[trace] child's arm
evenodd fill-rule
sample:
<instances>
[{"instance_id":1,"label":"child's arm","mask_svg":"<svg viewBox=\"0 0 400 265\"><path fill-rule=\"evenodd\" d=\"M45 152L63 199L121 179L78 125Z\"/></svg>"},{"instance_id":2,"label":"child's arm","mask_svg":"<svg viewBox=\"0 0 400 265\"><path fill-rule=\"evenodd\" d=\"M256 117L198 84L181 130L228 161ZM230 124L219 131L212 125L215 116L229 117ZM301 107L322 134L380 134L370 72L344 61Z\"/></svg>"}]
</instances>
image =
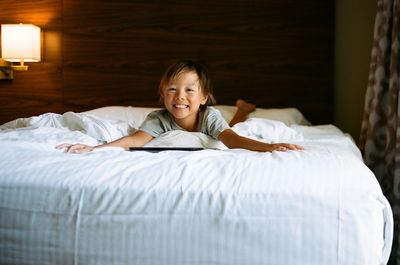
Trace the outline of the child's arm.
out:
<instances>
[{"instance_id":1,"label":"child's arm","mask_svg":"<svg viewBox=\"0 0 400 265\"><path fill-rule=\"evenodd\" d=\"M225 129L219 136L219 140L223 143L229 148L242 148L254 151L269 152L276 151L299 150L303 150L303 147L294 144L282 143L270 144L258 141L245 137L238 135L234 131L230 129Z\"/></svg>"},{"instance_id":2,"label":"child's arm","mask_svg":"<svg viewBox=\"0 0 400 265\"><path fill-rule=\"evenodd\" d=\"M122 147L127 150L130 147L139 147L143 146L154 138L154 137L147 133L140 130L131 135L123 137L112 142L96 146L89 146L82 144L62 144L55 147L58 149L62 149L66 148L66 152L71 153L82 153L89 152L97 148L108 147L112 146L117 147Z\"/></svg>"}]
</instances>

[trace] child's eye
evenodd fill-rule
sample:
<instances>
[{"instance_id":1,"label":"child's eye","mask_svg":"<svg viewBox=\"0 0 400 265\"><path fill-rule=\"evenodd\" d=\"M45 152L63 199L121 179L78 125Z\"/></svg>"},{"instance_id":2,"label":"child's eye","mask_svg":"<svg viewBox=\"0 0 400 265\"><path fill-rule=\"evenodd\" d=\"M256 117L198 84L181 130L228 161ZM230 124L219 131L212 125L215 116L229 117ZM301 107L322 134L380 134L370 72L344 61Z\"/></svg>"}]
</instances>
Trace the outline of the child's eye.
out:
<instances>
[{"instance_id":1,"label":"child's eye","mask_svg":"<svg viewBox=\"0 0 400 265\"><path fill-rule=\"evenodd\" d=\"M195 89L191 88L187 88L186 91L190 93L194 93L195 91Z\"/></svg>"},{"instance_id":2,"label":"child's eye","mask_svg":"<svg viewBox=\"0 0 400 265\"><path fill-rule=\"evenodd\" d=\"M172 88L168 88L167 91L170 92L175 92L176 90L176 88L170 87Z\"/></svg>"}]
</instances>

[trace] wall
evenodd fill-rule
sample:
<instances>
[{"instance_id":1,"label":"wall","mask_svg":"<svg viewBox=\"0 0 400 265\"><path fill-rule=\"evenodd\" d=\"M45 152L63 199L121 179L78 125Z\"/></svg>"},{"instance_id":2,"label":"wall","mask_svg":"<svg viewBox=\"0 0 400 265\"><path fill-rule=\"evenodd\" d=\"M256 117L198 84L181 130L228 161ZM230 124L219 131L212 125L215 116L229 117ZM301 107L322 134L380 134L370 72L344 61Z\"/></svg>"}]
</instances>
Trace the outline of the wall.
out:
<instances>
[{"instance_id":1,"label":"wall","mask_svg":"<svg viewBox=\"0 0 400 265\"><path fill-rule=\"evenodd\" d=\"M172 59L191 58L205 63L209 66L218 104L233 104L237 98L245 98L260 107L297 107L315 124L333 122L333 56L334 0L267 0L218 0L165 1L129 0L62 0L42 0L38 1L18 0L2 0L0 4L0 23L32 23L41 27L44 33L43 62L31 63L29 72L15 72L15 79L10 82L0 81L0 123L20 117L36 115L46 112L82 111L107 105L125 105L148 106L158 104L157 87L162 72Z\"/></svg>"},{"instance_id":2,"label":"wall","mask_svg":"<svg viewBox=\"0 0 400 265\"><path fill-rule=\"evenodd\" d=\"M364 104L364 99L368 81L368 75L373 36L373 30L377 4L377 0L336 0L335 21L335 83L334 87L335 95L335 124L344 131L350 133L358 143Z\"/></svg>"}]
</instances>

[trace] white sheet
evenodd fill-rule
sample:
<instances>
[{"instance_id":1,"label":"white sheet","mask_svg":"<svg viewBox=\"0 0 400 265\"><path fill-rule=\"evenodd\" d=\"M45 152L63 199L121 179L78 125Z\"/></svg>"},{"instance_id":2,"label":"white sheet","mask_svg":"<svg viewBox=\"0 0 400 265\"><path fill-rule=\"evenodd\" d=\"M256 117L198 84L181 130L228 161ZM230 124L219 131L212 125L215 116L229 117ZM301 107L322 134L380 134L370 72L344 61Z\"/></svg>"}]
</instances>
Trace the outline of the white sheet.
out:
<instances>
[{"instance_id":1,"label":"white sheet","mask_svg":"<svg viewBox=\"0 0 400 265\"><path fill-rule=\"evenodd\" d=\"M113 120L122 120L137 128L144 120L149 113L160 108L139 107L129 106L107 106L83 112L86 114L90 114L104 119ZM310 124L304 116L297 108L258 108L255 111L249 114L249 118L260 118L280 121L289 126L295 124L304 125L308 125ZM237 110L237 106L219 105L212 106L220 111L223 118L229 123Z\"/></svg>"},{"instance_id":2,"label":"white sheet","mask_svg":"<svg viewBox=\"0 0 400 265\"><path fill-rule=\"evenodd\" d=\"M304 145L305 151L262 153L238 149L232 150L208 150L193 152L164 152L160 153L130 152L117 148L103 148L87 154L68 154L53 148L57 144L68 142L80 142L92 144L117 137L121 132L118 126L109 121L72 113L62 117L51 114L38 120L26 120L21 129L9 129L13 125L2 126L0 141L2 148L0 155L0 264L292 264L357 264L369 265L386 264L391 246L393 221L390 208L373 174L363 163L359 152L350 138L332 125L313 127L295 126L289 127L277 122L256 119L234 127L238 133L267 141L290 141ZM172 145L175 141L180 144L224 148L203 135L183 132L171 132L149 143L155 145Z\"/></svg>"}]
</instances>

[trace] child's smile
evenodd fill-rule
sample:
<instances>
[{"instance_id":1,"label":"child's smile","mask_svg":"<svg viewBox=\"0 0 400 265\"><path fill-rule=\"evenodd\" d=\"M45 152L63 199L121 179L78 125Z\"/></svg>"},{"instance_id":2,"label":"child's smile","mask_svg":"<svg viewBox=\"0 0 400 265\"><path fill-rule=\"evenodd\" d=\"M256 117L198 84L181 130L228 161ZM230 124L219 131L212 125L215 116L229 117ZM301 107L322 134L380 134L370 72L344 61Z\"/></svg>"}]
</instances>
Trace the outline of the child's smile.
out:
<instances>
[{"instance_id":1,"label":"child's smile","mask_svg":"<svg viewBox=\"0 0 400 265\"><path fill-rule=\"evenodd\" d=\"M170 112L174 117L174 118L178 119L184 115L184 111L185 112L189 110L189 105L187 104L173 104L172 106L174 109L174 111Z\"/></svg>"},{"instance_id":2,"label":"child's smile","mask_svg":"<svg viewBox=\"0 0 400 265\"><path fill-rule=\"evenodd\" d=\"M184 109L189 108L189 105L183 104L173 104L173 108L174 107L178 109Z\"/></svg>"}]
</instances>

